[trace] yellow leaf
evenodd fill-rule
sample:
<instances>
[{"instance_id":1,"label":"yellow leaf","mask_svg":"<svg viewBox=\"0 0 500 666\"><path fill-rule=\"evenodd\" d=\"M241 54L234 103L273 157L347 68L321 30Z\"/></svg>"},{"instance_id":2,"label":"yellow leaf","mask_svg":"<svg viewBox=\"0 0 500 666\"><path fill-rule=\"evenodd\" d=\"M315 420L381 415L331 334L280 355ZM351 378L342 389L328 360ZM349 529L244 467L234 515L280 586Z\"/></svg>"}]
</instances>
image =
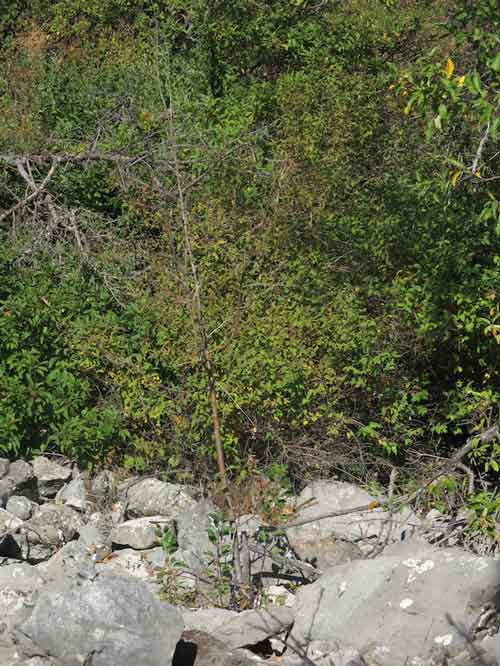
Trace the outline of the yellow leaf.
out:
<instances>
[{"instance_id":1,"label":"yellow leaf","mask_svg":"<svg viewBox=\"0 0 500 666\"><path fill-rule=\"evenodd\" d=\"M445 77L448 79L450 79L454 71L455 67L455 66L451 58L448 58L444 69Z\"/></svg>"},{"instance_id":2,"label":"yellow leaf","mask_svg":"<svg viewBox=\"0 0 500 666\"><path fill-rule=\"evenodd\" d=\"M462 172L461 171L457 171L452 175L451 180L452 186L455 187L460 176Z\"/></svg>"},{"instance_id":3,"label":"yellow leaf","mask_svg":"<svg viewBox=\"0 0 500 666\"><path fill-rule=\"evenodd\" d=\"M474 174L477 178L481 178L481 173L478 169Z\"/></svg>"},{"instance_id":4,"label":"yellow leaf","mask_svg":"<svg viewBox=\"0 0 500 666\"><path fill-rule=\"evenodd\" d=\"M462 88L464 85L465 80L465 76L463 75L459 77L458 76L457 81L458 87Z\"/></svg>"}]
</instances>

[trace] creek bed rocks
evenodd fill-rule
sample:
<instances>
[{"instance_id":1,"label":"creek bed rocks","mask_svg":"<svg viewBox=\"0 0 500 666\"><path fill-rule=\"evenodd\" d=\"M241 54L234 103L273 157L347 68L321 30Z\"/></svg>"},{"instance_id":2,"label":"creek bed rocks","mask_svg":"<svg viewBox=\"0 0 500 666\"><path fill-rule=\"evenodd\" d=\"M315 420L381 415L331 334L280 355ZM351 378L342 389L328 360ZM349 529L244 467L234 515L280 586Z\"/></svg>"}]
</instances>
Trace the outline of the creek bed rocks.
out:
<instances>
[{"instance_id":1,"label":"creek bed rocks","mask_svg":"<svg viewBox=\"0 0 500 666\"><path fill-rule=\"evenodd\" d=\"M375 499L361 488L337 481L319 481L309 485L295 502L301 507L293 521L305 523L279 534L267 529L260 516L247 515L221 525L213 504L195 489L150 478L119 479L111 472L102 472L92 479L65 461L44 456L31 462L0 460L0 665L5 666L209 666L245 666L257 663L286 666L466 666L492 666L500 661L500 559L481 557L458 547L438 547L429 543L438 534L446 534L446 516L431 514L424 520L408 509L395 515L376 507L326 519L322 515L374 503Z\"/></svg>"}]
</instances>

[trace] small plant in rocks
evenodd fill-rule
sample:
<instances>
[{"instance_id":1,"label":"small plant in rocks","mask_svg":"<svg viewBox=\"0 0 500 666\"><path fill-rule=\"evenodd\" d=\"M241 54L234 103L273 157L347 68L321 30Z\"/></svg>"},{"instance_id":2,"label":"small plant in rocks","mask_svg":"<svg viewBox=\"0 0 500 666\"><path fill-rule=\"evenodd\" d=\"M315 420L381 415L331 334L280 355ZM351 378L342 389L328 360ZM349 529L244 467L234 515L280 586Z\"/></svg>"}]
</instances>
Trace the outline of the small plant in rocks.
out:
<instances>
[{"instance_id":1,"label":"small plant in rocks","mask_svg":"<svg viewBox=\"0 0 500 666\"><path fill-rule=\"evenodd\" d=\"M195 599L195 592L184 577L186 570L186 564L176 556L178 545L175 531L171 528L167 527L160 536L160 544L165 554L165 562L163 566L157 568L156 575L157 581L160 585L160 595L161 599L175 605L187 605L193 603Z\"/></svg>"}]
</instances>

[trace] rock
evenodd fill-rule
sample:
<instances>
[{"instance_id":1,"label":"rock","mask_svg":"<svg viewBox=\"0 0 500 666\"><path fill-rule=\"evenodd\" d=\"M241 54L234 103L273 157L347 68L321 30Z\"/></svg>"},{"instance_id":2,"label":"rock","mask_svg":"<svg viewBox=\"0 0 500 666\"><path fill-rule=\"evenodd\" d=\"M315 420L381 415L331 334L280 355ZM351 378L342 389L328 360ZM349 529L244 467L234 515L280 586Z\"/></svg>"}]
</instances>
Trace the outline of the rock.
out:
<instances>
[{"instance_id":1,"label":"rock","mask_svg":"<svg viewBox=\"0 0 500 666\"><path fill-rule=\"evenodd\" d=\"M13 495L7 500L6 509L21 520L27 520L32 517L33 512L38 506L36 503L21 495Z\"/></svg>"},{"instance_id":2,"label":"rock","mask_svg":"<svg viewBox=\"0 0 500 666\"><path fill-rule=\"evenodd\" d=\"M18 558L21 554L20 539L19 531L23 524L23 521L4 509L0 509L0 554L1 556Z\"/></svg>"},{"instance_id":3,"label":"rock","mask_svg":"<svg viewBox=\"0 0 500 666\"><path fill-rule=\"evenodd\" d=\"M71 541L63 546L48 559L40 564L36 565L36 569L43 578L48 581L53 581L58 580L64 577L68 578L76 576L91 569L95 572L95 568L94 564L92 551L79 541Z\"/></svg>"},{"instance_id":4,"label":"rock","mask_svg":"<svg viewBox=\"0 0 500 666\"><path fill-rule=\"evenodd\" d=\"M1 479L7 475L9 470L10 462L8 459L0 458L0 479Z\"/></svg>"},{"instance_id":5,"label":"rock","mask_svg":"<svg viewBox=\"0 0 500 666\"><path fill-rule=\"evenodd\" d=\"M289 629L294 621L294 610L284 606L275 606L266 608L243 611L212 631L213 636L232 648L242 647L254 645L264 640L280 634Z\"/></svg>"},{"instance_id":6,"label":"rock","mask_svg":"<svg viewBox=\"0 0 500 666\"><path fill-rule=\"evenodd\" d=\"M280 662L280 666L301 666L314 663L314 666L377 666L377 661L366 661L364 657L358 651L351 647L339 645L332 651L327 654L318 651L314 652L314 662L309 658L305 657L303 649L294 650L290 644L286 653Z\"/></svg>"},{"instance_id":7,"label":"rock","mask_svg":"<svg viewBox=\"0 0 500 666\"><path fill-rule=\"evenodd\" d=\"M263 527L264 523L261 517L255 514L245 514L238 517L234 522L234 528L239 534L246 533L250 537L255 537L261 528Z\"/></svg>"},{"instance_id":8,"label":"rock","mask_svg":"<svg viewBox=\"0 0 500 666\"><path fill-rule=\"evenodd\" d=\"M500 663L500 634L497 633L495 636L489 637L480 642L474 643L478 650L483 656L484 666L498 666Z\"/></svg>"},{"instance_id":9,"label":"rock","mask_svg":"<svg viewBox=\"0 0 500 666\"><path fill-rule=\"evenodd\" d=\"M236 648L254 645L288 630L294 621L294 614L291 609L283 606L276 606L265 609L248 610L238 613L228 610L211 608L192 611L186 610L183 614L186 629L194 630L208 633L228 647Z\"/></svg>"},{"instance_id":10,"label":"rock","mask_svg":"<svg viewBox=\"0 0 500 666\"><path fill-rule=\"evenodd\" d=\"M36 514L22 525L26 533L26 541L19 544L23 549L23 558L33 563L42 561L51 556L57 548L62 546L76 537L83 525L82 520L78 513L69 507L46 504L41 506Z\"/></svg>"},{"instance_id":11,"label":"rock","mask_svg":"<svg viewBox=\"0 0 500 666\"><path fill-rule=\"evenodd\" d=\"M93 548L98 546L107 547L111 552L111 541L106 536L104 532L99 529L98 525L90 523L88 523L81 528L79 538L79 542L88 548Z\"/></svg>"},{"instance_id":12,"label":"rock","mask_svg":"<svg viewBox=\"0 0 500 666\"><path fill-rule=\"evenodd\" d=\"M89 503L86 487L85 480L81 478L78 478L71 481L57 492L56 497L56 502L69 506L79 511L85 511Z\"/></svg>"},{"instance_id":13,"label":"rock","mask_svg":"<svg viewBox=\"0 0 500 666\"><path fill-rule=\"evenodd\" d=\"M80 539L87 544L94 544L99 543L111 546L111 533L114 525L113 516L108 513L94 512L96 513L91 514L86 524L80 529Z\"/></svg>"},{"instance_id":14,"label":"rock","mask_svg":"<svg viewBox=\"0 0 500 666\"><path fill-rule=\"evenodd\" d=\"M0 532L3 532L7 530L15 530L23 525L23 521L9 511L5 509L0 509Z\"/></svg>"},{"instance_id":15,"label":"rock","mask_svg":"<svg viewBox=\"0 0 500 666\"><path fill-rule=\"evenodd\" d=\"M173 659L172 666L183 666L195 664L198 666L254 666L257 664L269 664L269 662L260 659L248 651L239 649L230 649L225 644L204 632L200 631L185 631L178 645Z\"/></svg>"},{"instance_id":16,"label":"rock","mask_svg":"<svg viewBox=\"0 0 500 666\"><path fill-rule=\"evenodd\" d=\"M8 477L14 484L16 490L24 490L27 486L31 486L35 479L33 469L31 465L25 461L21 460L16 461L11 463L8 472Z\"/></svg>"},{"instance_id":17,"label":"rock","mask_svg":"<svg viewBox=\"0 0 500 666\"><path fill-rule=\"evenodd\" d=\"M76 579L60 581L42 591L29 619L18 627L15 634L21 653L25 656L48 654L58 659L66 666L81 666L88 658L93 666L164 666L169 664L183 629L181 614L172 606L156 601L147 586L140 581L122 576L99 576L93 580Z\"/></svg>"},{"instance_id":18,"label":"rock","mask_svg":"<svg viewBox=\"0 0 500 666\"><path fill-rule=\"evenodd\" d=\"M17 578L32 577L36 578L41 585L43 583L43 579L38 574L36 567L27 563L13 559L4 561L0 566L0 577L8 577Z\"/></svg>"},{"instance_id":19,"label":"rock","mask_svg":"<svg viewBox=\"0 0 500 666\"><path fill-rule=\"evenodd\" d=\"M235 611L219 608L202 608L197 610L184 609L182 612L185 628L187 630L197 631L209 634L213 634L217 628L222 626L227 622L236 617L239 614Z\"/></svg>"},{"instance_id":20,"label":"rock","mask_svg":"<svg viewBox=\"0 0 500 666\"><path fill-rule=\"evenodd\" d=\"M363 557L363 551L355 544L340 540L334 537L324 537L312 540L304 539L297 536L292 539L294 550L299 559L309 562L322 571L324 571L332 567L352 561Z\"/></svg>"},{"instance_id":21,"label":"rock","mask_svg":"<svg viewBox=\"0 0 500 666\"><path fill-rule=\"evenodd\" d=\"M117 499L117 493L118 481L116 475L112 471L102 470L91 480L91 499L95 504L97 508L107 507L114 503Z\"/></svg>"},{"instance_id":22,"label":"rock","mask_svg":"<svg viewBox=\"0 0 500 666\"><path fill-rule=\"evenodd\" d=\"M37 480L37 484L39 496L46 499L55 497L57 493L72 476L72 472L70 467L64 466L44 456L40 456L34 459L33 466L34 474Z\"/></svg>"},{"instance_id":23,"label":"rock","mask_svg":"<svg viewBox=\"0 0 500 666\"><path fill-rule=\"evenodd\" d=\"M201 500L183 511L178 516L176 520L177 526L177 540L181 554L181 558L189 567L194 572L199 573L202 569L206 567L207 559L207 551L211 551L213 548L208 536L208 530L211 524L210 516L215 510L214 505L208 500Z\"/></svg>"},{"instance_id":24,"label":"rock","mask_svg":"<svg viewBox=\"0 0 500 666\"><path fill-rule=\"evenodd\" d=\"M10 632L15 625L28 618L31 611L31 606L34 602L36 598L41 584L41 580L35 576L15 576L4 572L2 567L0 570L0 641L10 634Z\"/></svg>"},{"instance_id":25,"label":"rock","mask_svg":"<svg viewBox=\"0 0 500 666\"><path fill-rule=\"evenodd\" d=\"M16 647L8 642L2 641L0 644L0 663L3 666L39 666L35 664L29 664L26 662L20 660ZM0 635L0 641L1 639L1 633Z\"/></svg>"},{"instance_id":26,"label":"rock","mask_svg":"<svg viewBox=\"0 0 500 666\"><path fill-rule=\"evenodd\" d=\"M0 506L1 508L5 507L7 502L9 498L14 492L12 483L7 479L0 479Z\"/></svg>"},{"instance_id":27,"label":"rock","mask_svg":"<svg viewBox=\"0 0 500 666\"><path fill-rule=\"evenodd\" d=\"M309 549L308 543L334 537L341 540L365 542L371 551L371 544L379 538L388 543L409 538L420 521L410 512L396 513L391 517L388 512L378 508L361 512L354 512L346 515L314 520L315 517L360 506L368 505L376 500L373 496L353 484L336 481L317 481L308 485L302 492L298 499L298 505L303 507L296 516L295 521L312 520L312 522L293 528L288 528L286 532L291 546L295 552L299 552L301 547ZM327 549L323 548L322 557L327 557Z\"/></svg>"},{"instance_id":28,"label":"rock","mask_svg":"<svg viewBox=\"0 0 500 666\"><path fill-rule=\"evenodd\" d=\"M265 590L265 597L268 602L274 605L283 605L293 609L296 600L295 595L290 592L285 586L273 584L266 587Z\"/></svg>"},{"instance_id":29,"label":"rock","mask_svg":"<svg viewBox=\"0 0 500 666\"><path fill-rule=\"evenodd\" d=\"M168 527L174 529L173 521L166 521L165 516L151 516L129 520L114 527L111 533L111 540L113 544L120 546L129 546L135 549L147 549L160 545L160 534L162 530ZM155 524L156 520L161 524Z\"/></svg>"},{"instance_id":30,"label":"rock","mask_svg":"<svg viewBox=\"0 0 500 666\"><path fill-rule=\"evenodd\" d=\"M155 582L155 574L157 567L163 566L165 562L165 553L162 548L154 548L149 550L139 551L132 549L124 549L115 552L107 558L104 562L97 564L97 571L111 573L118 575L128 575L144 581Z\"/></svg>"},{"instance_id":31,"label":"rock","mask_svg":"<svg viewBox=\"0 0 500 666\"><path fill-rule=\"evenodd\" d=\"M15 494L22 495L37 502L38 496L37 485L32 466L23 460L19 460L14 462L10 463L7 475L0 480L0 496L3 497L5 502L10 496Z\"/></svg>"},{"instance_id":32,"label":"rock","mask_svg":"<svg viewBox=\"0 0 500 666\"><path fill-rule=\"evenodd\" d=\"M404 663L411 663L412 658L428 658L433 647L452 646L455 652L466 647L462 637L455 626L471 626L487 603L495 604L500 596L500 584L497 561L472 555L459 549L438 549L420 541L407 544L394 544L388 552L372 560L359 560L331 569L313 584L300 589L297 595L296 616L291 636L292 645L307 651L310 658L316 658L318 653L327 654L341 646L351 647L363 654L369 650L377 652L377 662L382 666L399 666ZM452 618L453 626L447 618Z\"/></svg>"},{"instance_id":33,"label":"rock","mask_svg":"<svg viewBox=\"0 0 500 666\"><path fill-rule=\"evenodd\" d=\"M139 481L129 482L124 491L127 504L127 517L134 518L160 515L175 518L186 509L194 508L196 502L183 486L172 484L155 479L146 479Z\"/></svg>"}]
</instances>

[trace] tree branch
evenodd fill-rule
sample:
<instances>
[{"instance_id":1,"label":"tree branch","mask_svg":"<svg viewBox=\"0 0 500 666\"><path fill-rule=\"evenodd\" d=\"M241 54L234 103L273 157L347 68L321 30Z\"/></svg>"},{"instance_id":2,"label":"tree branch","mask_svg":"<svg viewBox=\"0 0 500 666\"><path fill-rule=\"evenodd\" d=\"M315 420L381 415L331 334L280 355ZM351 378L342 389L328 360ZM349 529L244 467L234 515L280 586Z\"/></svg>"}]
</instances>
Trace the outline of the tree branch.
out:
<instances>
[{"instance_id":1,"label":"tree branch","mask_svg":"<svg viewBox=\"0 0 500 666\"><path fill-rule=\"evenodd\" d=\"M31 187L35 186L35 188L30 195L19 201L9 209L0 215L0 223L18 210L24 207L39 196L44 191L54 174L61 161L56 157L52 157L52 164L48 172L42 182L38 186L34 185L34 182L24 169L23 163L19 160L16 164L18 171L23 178Z\"/></svg>"}]
</instances>

